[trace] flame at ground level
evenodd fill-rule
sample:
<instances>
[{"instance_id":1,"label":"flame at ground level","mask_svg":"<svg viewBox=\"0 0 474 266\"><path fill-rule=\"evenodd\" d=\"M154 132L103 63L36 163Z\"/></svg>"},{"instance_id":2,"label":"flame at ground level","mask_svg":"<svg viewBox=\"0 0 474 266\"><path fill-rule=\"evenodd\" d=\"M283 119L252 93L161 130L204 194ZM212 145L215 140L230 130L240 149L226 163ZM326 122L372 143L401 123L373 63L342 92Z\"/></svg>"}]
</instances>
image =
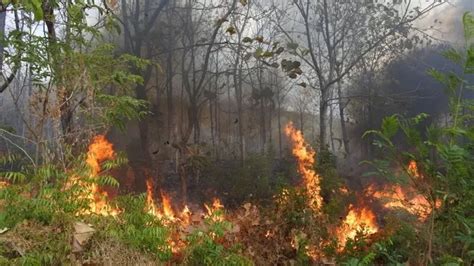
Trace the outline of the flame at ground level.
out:
<instances>
[{"instance_id":1,"label":"flame at ground level","mask_svg":"<svg viewBox=\"0 0 474 266\"><path fill-rule=\"evenodd\" d=\"M428 218L432 211L432 207L428 199L422 195L417 193L415 190L409 187L403 187L399 185L387 185L382 188L377 190L374 186L368 186L366 194L376 199L380 200L385 208L389 209L393 209L398 208L403 209L412 214L418 217L419 221L424 221ZM435 203L435 208L439 208L442 202L438 200Z\"/></svg>"},{"instance_id":2,"label":"flame at ground level","mask_svg":"<svg viewBox=\"0 0 474 266\"><path fill-rule=\"evenodd\" d=\"M109 196L106 191L102 191L97 183L90 183L82 181L78 176L72 176L66 185L66 189L74 184L78 184L85 189L77 196L80 198L89 200L89 209L82 212L79 214L96 214L106 216L116 216L119 212L119 210L109 205L108 200ZM107 160L115 159L115 154L112 143L107 140L104 135L96 135L92 140L88 148L86 160L87 165L90 167L90 178L96 179L99 177L101 170L100 164Z\"/></svg>"},{"instance_id":3,"label":"flame at ground level","mask_svg":"<svg viewBox=\"0 0 474 266\"><path fill-rule=\"evenodd\" d=\"M337 230L337 235L340 247L344 248L348 239L355 239L355 238L359 232L365 235L370 235L376 233L379 229L376 220L376 216L370 208L366 207L356 208L352 206L354 205L349 205L349 211L342 224Z\"/></svg>"}]
</instances>

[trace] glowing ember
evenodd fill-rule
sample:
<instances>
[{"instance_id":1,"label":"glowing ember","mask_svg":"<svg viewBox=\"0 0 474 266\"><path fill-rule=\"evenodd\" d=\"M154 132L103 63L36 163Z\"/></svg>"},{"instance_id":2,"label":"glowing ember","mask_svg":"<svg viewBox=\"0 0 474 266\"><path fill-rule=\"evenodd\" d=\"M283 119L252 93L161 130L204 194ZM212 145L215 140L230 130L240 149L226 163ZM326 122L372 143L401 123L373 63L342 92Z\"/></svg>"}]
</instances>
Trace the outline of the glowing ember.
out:
<instances>
[{"instance_id":1,"label":"glowing ember","mask_svg":"<svg viewBox=\"0 0 474 266\"><path fill-rule=\"evenodd\" d=\"M344 248L346 243L347 239L355 239L355 238L359 232L365 235L370 235L376 233L378 230L375 214L368 207L356 208L351 205L349 207L349 212L345 218L343 223L341 227L337 230L337 234L339 242L340 247Z\"/></svg>"},{"instance_id":2,"label":"glowing ember","mask_svg":"<svg viewBox=\"0 0 474 266\"><path fill-rule=\"evenodd\" d=\"M301 131L294 128L293 124L291 122L286 125L285 130L286 135L290 138L293 144L292 153L296 157L298 164L298 172L302 175L304 183L306 187L308 195L309 201L309 206L315 211L319 210L322 205L322 199L320 193L320 178L313 169L312 170L315 160L315 152L305 141L303 135Z\"/></svg>"},{"instance_id":3,"label":"glowing ember","mask_svg":"<svg viewBox=\"0 0 474 266\"><path fill-rule=\"evenodd\" d=\"M98 135L93 138L91 144L89 145L86 162L91 169L91 178L97 178L101 170L100 163L106 160L109 160L115 158L115 153L113 149L113 145L106 139L104 135ZM85 214L93 213L106 216L110 215L114 216L118 214L118 210L114 209L107 203L108 195L106 191L101 191L99 187L96 183L93 183L86 185L88 191L87 192L86 198L90 199L91 202L89 206L91 210L84 213Z\"/></svg>"}]
</instances>

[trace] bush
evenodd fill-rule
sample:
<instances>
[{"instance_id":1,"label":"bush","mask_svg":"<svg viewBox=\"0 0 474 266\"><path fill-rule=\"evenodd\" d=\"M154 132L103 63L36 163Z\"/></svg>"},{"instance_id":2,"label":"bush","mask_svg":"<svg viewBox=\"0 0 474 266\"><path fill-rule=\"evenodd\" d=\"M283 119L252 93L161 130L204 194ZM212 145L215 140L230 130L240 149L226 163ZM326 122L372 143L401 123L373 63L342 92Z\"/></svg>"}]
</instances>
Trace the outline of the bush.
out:
<instances>
[{"instance_id":1,"label":"bush","mask_svg":"<svg viewBox=\"0 0 474 266\"><path fill-rule=\"evenodd\" d=\"M185 265L201 265L232 266L230 265L240 266L253 265L253 263L248 259L240 254L238 246L225 247L222 243L226 233L232 228L232 224L221 219L222 213L218 210L210 217L206 218L205 223L207 227L203 230L196 230L187 237L188 241L188 245L184 261Z\"/></svg>"}]
</instances>

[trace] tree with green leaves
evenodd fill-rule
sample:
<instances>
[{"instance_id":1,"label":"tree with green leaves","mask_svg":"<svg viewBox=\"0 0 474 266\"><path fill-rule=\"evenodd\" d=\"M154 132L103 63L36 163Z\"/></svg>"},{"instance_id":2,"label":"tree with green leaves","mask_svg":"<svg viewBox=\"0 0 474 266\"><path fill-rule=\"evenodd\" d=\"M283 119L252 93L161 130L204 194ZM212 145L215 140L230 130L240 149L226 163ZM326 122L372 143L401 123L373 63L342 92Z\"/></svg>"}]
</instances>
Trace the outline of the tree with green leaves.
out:
<instances>
[{"instance_id":1,"label":"tree with green leaves","mask_svg":"<svg viewBox=\"0 0 474 266\"><path fill-rule=\"evenodd\" d=\"M130 88L144 81L141 76L132 74L131 70L137 68L141 69L148 65L147 61L129 55L115 56L113 46L104 42L103 32L111 28L110 21L104 14L104 9L94 2L72 1L33 1L28 1L3 3L3 11L14 18L14 29L4 32L2 43L4 47L3 61L4 65L3 70L10 70L11 74L4 83L6 89L19 73L28 78L24 85L29 87L29 93L21 89L19 97L27 98L29 103L26 110L17 110L27 129L27 134L21 137L34 146L35 162L58 160L63 161L70 152L73 146L80 147L85 144L91 135L98 131L105 131L113 125L123 129L127 119L138 119L145 114L146 103L131 97Z\"/></svg>"}]
</instances>

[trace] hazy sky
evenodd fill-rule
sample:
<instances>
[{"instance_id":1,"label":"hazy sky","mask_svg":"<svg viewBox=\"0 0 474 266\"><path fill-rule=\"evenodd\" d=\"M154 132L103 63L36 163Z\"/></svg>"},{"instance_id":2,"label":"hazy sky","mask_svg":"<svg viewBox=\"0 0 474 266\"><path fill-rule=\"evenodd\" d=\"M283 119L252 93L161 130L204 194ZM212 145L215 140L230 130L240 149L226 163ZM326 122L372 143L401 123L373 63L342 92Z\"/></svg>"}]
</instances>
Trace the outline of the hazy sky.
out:
<instances>
[{"instance_id":1,"label":"hazy sky","mask_svg":"<svg viewBox=\"0 0 474 266\"><path fill-rule=\"evenodd\" d=\"M418 27L421 29L428 29L429 34L435 37L453 44L463 44L463 37L462 16L464 13L469 11L474 12L474 0L450 0L447 4L435 10L422 20ZM434 23L436 19L437 23Z\"/></svg>"}]
</instances>

